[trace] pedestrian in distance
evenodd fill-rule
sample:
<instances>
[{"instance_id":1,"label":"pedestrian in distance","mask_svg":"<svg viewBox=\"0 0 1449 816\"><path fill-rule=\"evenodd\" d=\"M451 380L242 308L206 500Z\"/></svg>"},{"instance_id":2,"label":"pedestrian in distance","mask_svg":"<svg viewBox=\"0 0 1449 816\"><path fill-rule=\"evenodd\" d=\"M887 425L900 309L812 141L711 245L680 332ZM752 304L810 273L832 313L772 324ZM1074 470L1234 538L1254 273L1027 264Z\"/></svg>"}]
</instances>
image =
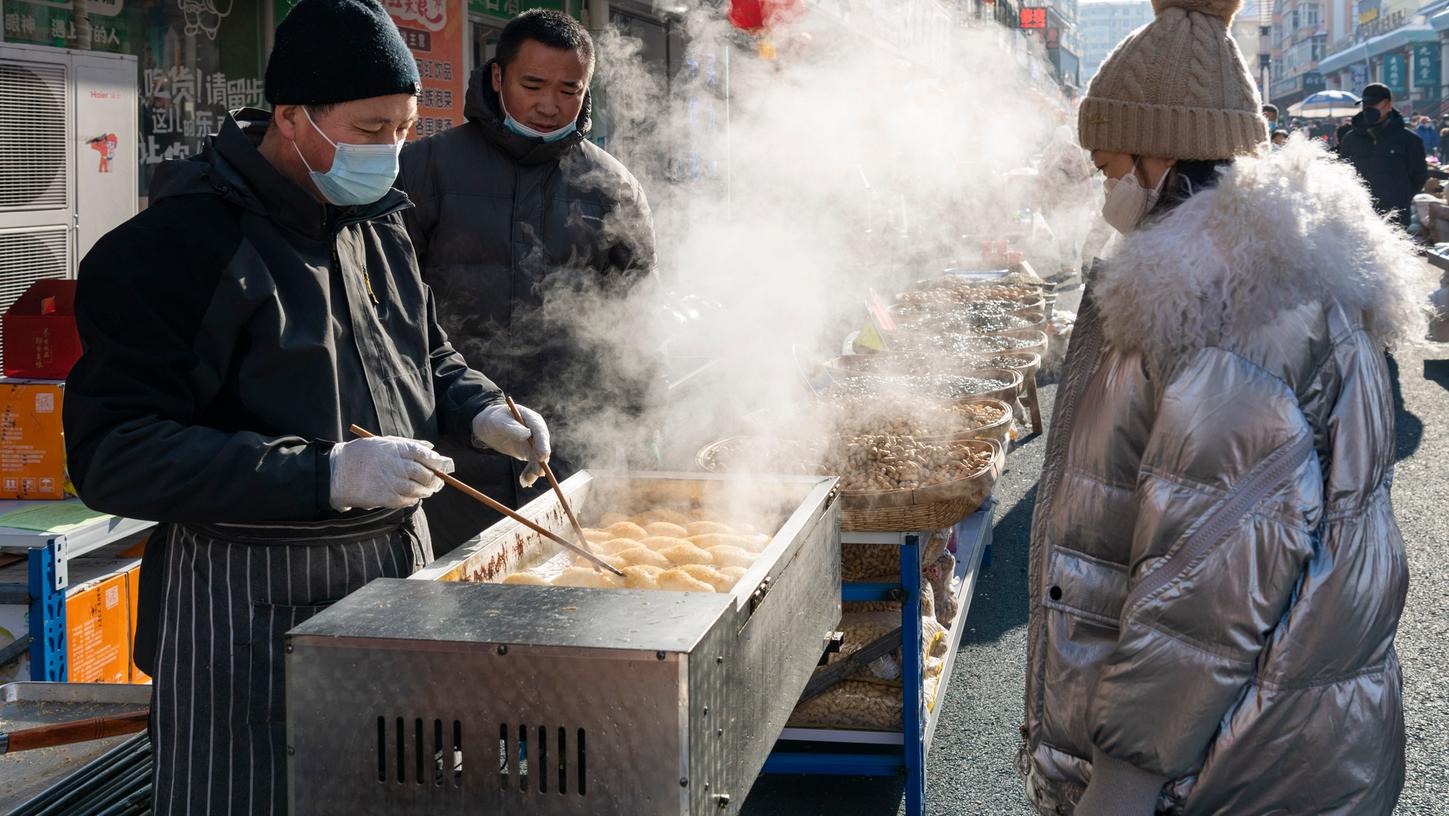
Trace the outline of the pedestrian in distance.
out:
<instances>
[{"instance_id":1,"label":"pedestrian in distance","mask_svg":"<svg viewBox=\"0 0 1449 816\"><path fill-rule=\"evenodd\" d=\"M81 263L74 311L84 353L68 378L63 415L69 471L85 504L102 512L159 522L142 559L134 662L153 678L150 732L154 757L153 814L287 814L285 633L377 577L402 578L433 559L420 501L441 489L451 462L432 448L441 439L490 447L539 467L549 456L547 426L530 410L516 423L495 384L465 364L436 323L434 298L422 280L401 219L409 200L393 187L401 146L417 119L418 68L397 27L377 0L299 0L277 28L263 83L271 112L244 108L229 115L198 158L165 162L156 170L149 207L99 240ZM353 422L382 436L358 439L348 432Z\"/></svg>"},{"instance_id":2,"label":"pedestrian in distance","mask_svg":"<svg viewBox=\"0 0 1449 816\"><path fill-rule=\"evenodd\" d=\"M1438 158L1441 142L1438 129L1433 124L1431 119L1427 116L1418 116L1415 131L1423 143L1426 155Z\"/></svg>"},{"instance_id":3,"label":"pedestrian in distance","mask_svg":"<svg viewBox=\"0 0 1449 816\"><path fill-rule=\"evenodd\" d=\"M1274 148L1280 147L1287 143L1290 134L1285 130L1277 129L1272 131L1271 142Z\"/></svg>"},{"instance_id":4,"label":"pedestrian in distance","mask_svg":"<svg viewBox=\"0 0 1449 816\"><path fill-rule=\"evenodd\" d=\"M1390 492L1395 454L1391 385L1384 348L1424 336L1422 266L1405 234L1378 216L1354 172L1305 138L1271 151L1256 85L1229 29L1239 0L1158 0L1155 20L1126 38L1105 60L1080 106L1079 137L1107 181L1103 217L1124 235L1116 251L1093 269L1062 374L1033 517L1029 558L1028 655L1021 768L1031 804L1041 813L1092 816L1315 814L1378 816L1391 812L1403 785L1405 744L1400 670L1393 643L1409 577Z\"/></svg>"},{"instance_id":5,"label":"pedestrian in distance","mask_svg":"<svg viewBox=\"0 0 1449 816\"><path fill-rule=\"evenodd\" d=\"M1390 217L1406 229L1411 224L1411 204L1413 196L1421 191L1428 178L1424 143L1417 134L1406 127L1404 118L1393 106L1392 94L1386 85L1374 83L1365 87L1362 94L1362 111L1351 119L1351 128L1341 139L1339 155L1353 166L1368 187L1377 211Z\"/></svg>"},{"instance_id":6,"label":"pedestrian in distance","mask_svg":"<svg viewBox=\"0 0 1449 816\"><path fill-rule=\"evenodd\" d=\"M1270 128L1276 127L1279 115L1279 110L1274 104L1263 104L1261 111Z\"/></svg>"}]
</instances>

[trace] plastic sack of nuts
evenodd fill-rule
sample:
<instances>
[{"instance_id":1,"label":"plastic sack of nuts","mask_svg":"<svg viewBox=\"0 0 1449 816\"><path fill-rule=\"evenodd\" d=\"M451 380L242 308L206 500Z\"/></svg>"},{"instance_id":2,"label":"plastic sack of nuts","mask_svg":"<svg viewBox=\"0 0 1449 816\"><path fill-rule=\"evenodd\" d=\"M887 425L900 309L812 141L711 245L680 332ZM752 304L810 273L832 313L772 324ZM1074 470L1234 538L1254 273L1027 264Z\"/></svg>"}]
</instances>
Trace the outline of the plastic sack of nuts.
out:
<instances>
[{"instance_id":1,"label":"plastic sack of nuts","mask_svg":"<svg viewBox=\"0 0 1449 816\"><path fill-rule=\"evenodd\" d=\"M898 546L887 544L873 544L841 542L841 572L843 581L860 582L869 579L884 582L898 582L900 578L900 555ZM922 565L929 565L938 559L946 550L949 539L949 531L936 531L927 539L919 560Z\"/></svg>"},{"instance_id":2,"label":"plastic sack of nuts","mask_svg":"<svg viewBox=\"0 0 1449 816\"><path fill-rule=\"evenodd\" d=\"M847 615L851 613L868 613L887 612L892 615L898 627L901 616L901 603L893 601L866 601L864 602L847 602L843 604L843 612ZM934 589L928 584L923 581L921 592L921 613L923 618L936 618L936 605Z\"/></svg>"},{"instance_id":3,"label":"plastic sack of nuts","mask_svg":"<svg viewBox=\"0 0 1449 816\"><path fill-rule=\"evenodd\" d=\"M959 612L959 605L952 589L952 583L957 563L955 557L950 552L946 552L922 571L928 585L932 588L935 601L934 606L935 617L943 626L950 626Z\"/></svg>"},{"instance_id":4,"label":"plastic sack of nuts","mask_svg":"<svg viewBox=\"0 0 1449 816\"><path fill-rule=\"evenodd\" d=\"M796 707L787 724L794 727L831 728L847 728L884 731L900 730L903 726L902 705L902 694L900 686L860 680L846 680Z\"/></svg>"}]
</instances>

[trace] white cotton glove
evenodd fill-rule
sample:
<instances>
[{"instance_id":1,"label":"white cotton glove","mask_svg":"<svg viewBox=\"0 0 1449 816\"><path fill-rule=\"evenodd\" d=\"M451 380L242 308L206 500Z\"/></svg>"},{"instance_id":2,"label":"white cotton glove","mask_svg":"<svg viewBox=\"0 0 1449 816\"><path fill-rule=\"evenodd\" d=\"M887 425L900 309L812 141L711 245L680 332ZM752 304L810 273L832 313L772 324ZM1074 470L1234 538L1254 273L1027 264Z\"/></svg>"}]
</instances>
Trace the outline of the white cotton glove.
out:
<instances>
[{"instance_id":1,"label":"white cotton glove","mask_svg":"<svg viewBox=\"0 0 1449 816\"><path fill-rule=\"evenodd\" d=\"M536 412L524 406L517 406L525 424L516 422L507 404L496 404L485 409L475 416L472 425L474 438L477 443L519 460L528 462L518 481L523 488L531 487L536 480L544 475L543 464L549 461L551 454L550 436L545 420ZM530 446L530 436L534 442Z\"/></svg>"},{"instance_id":2,"label":"white cotton glove","mask_svg":"<svg viewBox=\"0 0 1449 816\"><path fill-rule=\"evenodd\" d=\"M344 511L354 508L402 508L412 506L439 491L445 484L429 468L451 474L455 466L452 460L435 452L431 443L396 437L374 437L353 440L335 445L329 454L330 482L330 504L335 510Z\"/></svg>"}]
</instances>

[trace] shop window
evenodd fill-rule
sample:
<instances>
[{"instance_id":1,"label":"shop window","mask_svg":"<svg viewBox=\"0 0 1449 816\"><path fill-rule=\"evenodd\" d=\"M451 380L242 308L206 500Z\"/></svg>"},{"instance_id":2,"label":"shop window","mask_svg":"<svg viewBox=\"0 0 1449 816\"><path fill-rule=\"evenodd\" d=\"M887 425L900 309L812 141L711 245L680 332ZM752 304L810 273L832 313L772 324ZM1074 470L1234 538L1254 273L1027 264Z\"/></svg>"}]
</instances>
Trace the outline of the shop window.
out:
<instances>
[{"instance_id":1,"label":"shop window","mask_svg":"<svg viewBox=\"0 0 1449 816\"><path fill-rule=\"evenodd\" d=\"M217 132L229 109L264 105L263 82L264 3L273 0L86 0L90 33L81 32L70 5L44 3L33 0L11 0L4 4L4 39L8 41L137 55L140 108L140 194L145 196L153 173L163 160L186 158L199 152L210 134ZM286 0L278 0L277 17L285 13Z\"/></svg>"},{"instance_id":2,"label":"shop window","mask_svg":"<svg viewBox=\"0 0 1449 816\"><path fill-rule=\"evenodd\" d=\"M472 61L470 67L470 72L480 66L485 64L496 56L498 39L501 33L501 27L490 23L474 20L470 22L471 38L470 56Z\"/></svg>"}]
</instances>

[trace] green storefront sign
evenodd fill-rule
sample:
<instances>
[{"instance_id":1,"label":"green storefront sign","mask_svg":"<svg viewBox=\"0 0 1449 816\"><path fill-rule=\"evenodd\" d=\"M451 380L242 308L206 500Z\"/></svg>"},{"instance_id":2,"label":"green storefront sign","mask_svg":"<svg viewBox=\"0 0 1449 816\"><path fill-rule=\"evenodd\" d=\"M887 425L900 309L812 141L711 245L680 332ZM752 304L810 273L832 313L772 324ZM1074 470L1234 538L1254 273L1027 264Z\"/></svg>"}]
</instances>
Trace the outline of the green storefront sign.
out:
<instances>
[{"instance_id":1,"label":"green storefront sign","mask_svg":"<svg viewBox=\"0 0 1449 816\"><path fill-rule=\"evenodd\" d=\"M541 8L564 11L564 0L468 0L468 10L470 14L493 19L504 23L525 10L533 8ZM582 1L571 3L570 11L576 18L582 5Z\"/></svg>"},{"instance_id":2,"label":"green storefront sign","mask_svg":"<svg viewBox=\"0 0 1449 816\"><path fill-rule=\"evenodd\" d=\"M1406 57L1402 54L1392 54L1384 57L1382 64L1382 81L1396 98L1407 93L1407 72Z\"/></svg>"},{"instance_id":3,"label":"green storefront sign","mask_svg":"<svg viewBox=\"0 0 1449 816\"><path fill-rule=\"evenodd\" d=\"M1440 46L1435 43L1417 44L1413 50L1413 82L1415 89L1425 91L1429 97L1434 98L1439 96L1441 80L1441 57Z\"/></svg>"},{"instance_id":4,"label":"green storefront sign","mask_svg":"<svg viewBox=\"0 0 1449 816\"><path fill-rule=\"evenodd\" d=\"M3 4L4 41L116 53L131 53L131 43L129 35L128 14L123 14L123 0L87 0L87 16L90 26L87 42L83 43L76 25L73 4L67 0L6 0Z\"/></svg>"}]
</instances>

